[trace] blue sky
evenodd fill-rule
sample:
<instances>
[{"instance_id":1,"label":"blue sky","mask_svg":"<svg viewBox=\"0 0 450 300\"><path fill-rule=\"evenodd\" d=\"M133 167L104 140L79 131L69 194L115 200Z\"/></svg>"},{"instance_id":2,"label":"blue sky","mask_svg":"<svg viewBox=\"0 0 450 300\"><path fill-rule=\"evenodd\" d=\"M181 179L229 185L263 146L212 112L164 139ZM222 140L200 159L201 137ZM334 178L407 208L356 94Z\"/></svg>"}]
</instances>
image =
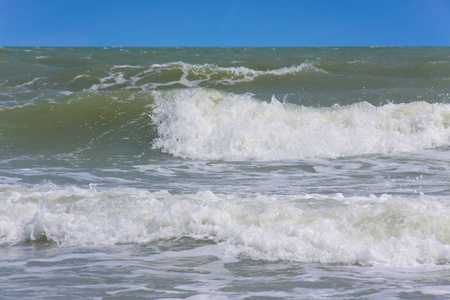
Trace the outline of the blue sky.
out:
<instances>
[{"instance_id":1,"label":"blue sky","mask_svg":"<svg viewBox=\"0 0 450 300\"><path fill-rule=\"evenodd\" d=\"M258 0L190 0L121 0L0 0L0 46L7 46L450 46L450 0Z\"/></svg>"}]
</instances>

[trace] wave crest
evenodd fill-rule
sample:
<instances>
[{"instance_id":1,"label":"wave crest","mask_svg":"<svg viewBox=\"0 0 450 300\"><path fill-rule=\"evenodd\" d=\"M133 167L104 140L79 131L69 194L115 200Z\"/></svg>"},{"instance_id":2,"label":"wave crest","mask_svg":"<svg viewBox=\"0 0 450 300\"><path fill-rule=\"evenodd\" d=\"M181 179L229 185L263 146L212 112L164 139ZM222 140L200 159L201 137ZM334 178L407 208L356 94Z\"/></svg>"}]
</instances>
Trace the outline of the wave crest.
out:
<instances>
[{"instance_id":1,"label":"wave crest","mask_svg":"<svg viewBox=\"0 0 450 300\"><path fill-rule=\"evenodd\" d=\"M155 104L152 117L159 135L152 146L179 157L207 160L275 160L317 158L331 158L376 153L411 151L435 147L448 146L450 142L450 104L431 104L424 102L415 102L407 104L389 104L377 107L365 102L342 107L336 106L329 108L315 108L284 104L273 98L270 103L260 101L249 94L236 95L209 89L197 88L154 92Z\"/></svg>"},{"instance_id":2,"label":"wave crest","mask_svg":"<svg viewBox=\"0 0 450 300\"><path fill-rule=\"evenodd\" d=\"M92 85L90 90L98 90L107 89L117 85L123 86L125 84L127 88L152 89L156 89L160 87L177 86L194 87L203 85L207 86L222 85L234 85L240 83L253 81L256 78L262 76L283 76L305 72L326 72L315 67L310 63L303 63L282 68L265 70L256 70L242 66L236 67L221 67L214 64L192 64L181 62L171 62L163 64L153 64L147 69L140 66L122 65L118 65L111 68L110 73L107 77L100 79L100 83Z\"/></svg>"},{"instance_id":3,"label":"wave crest","mask_svg":"<svg viewBox=\"0 0 450 300\"><path fill-rule=\"evenodd\" d=\"M255 259L354 264L410 265L427 264L447 264L450 257L448 226L450 221L449 214L448 199L439 200L423 196L418 199L408 199L387 195L364 197L345 197L339 194L334 196L314 195L255 195L246 197L220 194L204 191L193 194L173 195L165 191L152 192L129 188L116 188L97 191L92 184L89 189L68 186L62 187L50 183L31 187L16 185L0 185L0 195L4 200L0 210L0 245L45 239L63 246L98 245L111 245L127 243L145 243L189 237L201 240L211 240L224 246L226 254L234 256L244 255Z\"/></svg>"}]
</instances>

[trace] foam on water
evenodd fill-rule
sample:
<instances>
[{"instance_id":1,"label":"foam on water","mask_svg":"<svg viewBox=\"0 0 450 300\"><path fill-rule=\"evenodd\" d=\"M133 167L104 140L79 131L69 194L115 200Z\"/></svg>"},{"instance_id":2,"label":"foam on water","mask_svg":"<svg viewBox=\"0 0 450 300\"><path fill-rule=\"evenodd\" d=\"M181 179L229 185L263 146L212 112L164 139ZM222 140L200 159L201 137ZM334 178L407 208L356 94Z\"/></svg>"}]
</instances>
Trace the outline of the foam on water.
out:
<instances>
[{"instance_id":1,"label":"foam on water","mask_svg":"<svg viewBox=\"0 0 450 300\"><path fill-rule=\"evenodd\" d=\"M125 77L122 71L127 69L132 70L142 69L145 67L129 65L116 65L111 68L108 76L100 79L100 83L92 85L90 90L101 90L126 83L128 88L151 89L156 89L160 87L167 87L181 85L187 87L195 87L204 83L209 86L214 85L233 85L239 83L252 81L256 78L262 76L282 76L304 72L326 72L321 69L315 67L310 63L304 63L276 69L262 70L255 70L244 66L234 67L220 67L214 64L191 64L183 62L171 62L163 64L154 64L142 71L134 72L132 76ZM171 79L166 81L160 82L160 78L166 76Z\"/></svg>"},{"instance_id":2,"label":"foam on water","mask_svg":"<svg viewBox=\"0 0 450 300\"><path fill-rule=\"evenodd\" d=\"M270 103L260 101L249 94L229 94L220 91L200 88L153 92L155 103L152 117L160 136L154 141L153 147L168 153L185 158L212 160L274 160L316 158L331 158L376 153L384 153L410 151L450 145L450 104L431 104L424 102L415 102L407 104L388 104L378 107L364 102L342 107L336 105L330 108L317 108L283 104L274 98Z\"/></svg>"},{"instance_id":3,"label":"foam on water","mask_svg":"<svg viewBox=\"0 0 450 300\"><path fill-rule=\"evenodd\" d=\"M1 297L9 298L89 297L156 298L271 298L403 298L440 299L449 297L450 246L449 75L449 47L407 48L142 48L0 48L3 66L0 70L0 184Z\"/></svg>"},{"instance_id":4,"label":"foam on water","mask_svg":"<svg viewBox=\"0 0 450 300\"><path fill-rule=\"evenodd\" d=\"M244 255L254 259L374 265L395 265L444 264L450 262L450 210L448 197L439 199L423 196L409 199L387 195L364 197L354 197L314 195L265 195L241 196L217 194L208 191L191 194L174 195L164 191L156 192L127 188L119 188L97 191L94 186L85 189L71 186L58 186L50 183L29 187L18 185L0 185L0 196L2 203L0 210L0 244L15 244L25 241L45 238L62 246L97 245L111 245L127 243L143 243L187 237L203 240L211 240L221 245L225 255L237 256Z\"/></svg>"}]
</instances>

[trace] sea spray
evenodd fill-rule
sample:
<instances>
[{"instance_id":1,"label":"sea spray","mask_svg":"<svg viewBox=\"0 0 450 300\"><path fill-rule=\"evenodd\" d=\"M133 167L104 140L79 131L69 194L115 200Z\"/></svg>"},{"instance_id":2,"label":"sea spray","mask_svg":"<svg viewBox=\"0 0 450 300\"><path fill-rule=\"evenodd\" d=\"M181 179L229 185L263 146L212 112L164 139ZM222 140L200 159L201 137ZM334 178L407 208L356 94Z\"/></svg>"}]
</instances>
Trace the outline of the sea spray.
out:
<instances>
[{"instance_id":1,"label":"sea spray","mask_svg":"<svg viewBox=\"0 0 450 300\"><path fill-rule=\"evenodd\" d=\"M198 88L154 92L155 104L152 116L159 135L152 146L173 155L186 158L212 160L258 160L262 161L313 158L330 158L378 153L387 153L417 150L450 145L450 104L431 104L424 102L414 102L407 104L395 104L391 103L377 107L365 102L357 103L347 106L338 106L319 108L307 107L281 103L274 97L271 102L260 101L249 94L231 94L216 90Z\"/></svg>"},{"instance_id":2,"label":"sea spray","mask_svg":"<svg viewBox=\"0 0 450 300\"><path fill-rule=\"evenodd\" d=\"M188 237L201 240L210 240L223 245L230 256L245 255L255 259L348 264L414 265L421 264L444 264L450 256L450 234L447 229L450 225L450 208L444 204L449 200L422 196L412 198L396 197L387 195L364 197L345 197L339 194L333 196L313 195L267 195L241 196L218 194L207 191L190 194L171 194L165 191L152 192L129 188L114 188L98 191L92 185L89 189L59 186L48 183L27 188L19 185L1 185L0 192L3 202L1 210L0 235L2 244L14 244L29 240L38 240L44 238L61 246L111 245L129 243L144 243Z\"/></svg>"},{"instance_id":3,"label":"sea spray","mask_svg":"<svg viewBox=\"0 0 450 300\"><path fill-rule=\"evenodd\" d=\"M393 299L402 298L438 299L449 298L449 194L450 171L449 116L449 47L187 48L104 47L98 48L0 47L0 272L0 294L6 298L138 298L274 298Z\"/></svg>"}]
</instances>

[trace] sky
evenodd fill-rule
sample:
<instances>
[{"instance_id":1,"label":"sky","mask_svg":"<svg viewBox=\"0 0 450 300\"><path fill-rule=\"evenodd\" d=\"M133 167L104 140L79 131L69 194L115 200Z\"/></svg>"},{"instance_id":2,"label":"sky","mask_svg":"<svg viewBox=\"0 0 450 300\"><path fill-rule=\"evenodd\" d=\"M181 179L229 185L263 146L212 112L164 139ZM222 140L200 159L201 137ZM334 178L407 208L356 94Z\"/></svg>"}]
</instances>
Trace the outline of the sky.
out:
<instances>
[{"instance_id":1,"label":"sky","mask_svg":"<svg viewBox=\"0 0 450 300\"><path fill-rule=\"evenodd\" d=\"M0 0L0 46L152 46L156 47L169 46L254 46L269 47L282 46L450 46L450 0L207 0L64 0Z\"/></svg>"}]
</instances>

